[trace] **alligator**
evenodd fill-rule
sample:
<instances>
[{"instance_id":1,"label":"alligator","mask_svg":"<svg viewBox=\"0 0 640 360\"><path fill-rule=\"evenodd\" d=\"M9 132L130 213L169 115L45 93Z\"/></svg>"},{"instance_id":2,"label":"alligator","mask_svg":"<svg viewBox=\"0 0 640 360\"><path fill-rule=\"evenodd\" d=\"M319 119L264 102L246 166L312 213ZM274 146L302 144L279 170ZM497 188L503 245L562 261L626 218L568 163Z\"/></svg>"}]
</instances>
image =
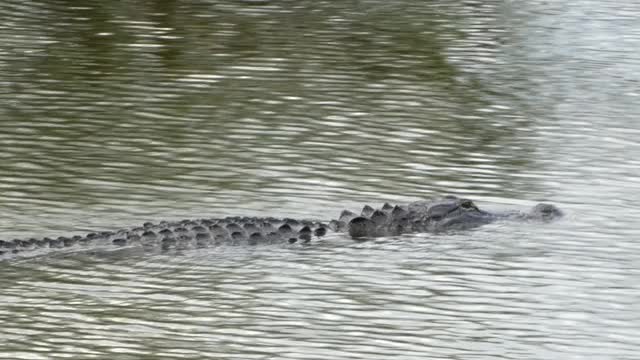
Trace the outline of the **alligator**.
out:
<instances>
[{"instance_id":1,"label":"alligator","mask_svg":"<svg viewBox=\"0 0 640 360\"><path fill-rule=\"evenodd\" d=\"M136 246L148 250L192 249L222 245L251 245L281 243L307 243L331 233L344 233L357 240L411 233L436 233L454 230L465 230L503 219L547 222L562 216L562 212L552 204L540 203L527 212L513 211L494 213L479 209L472 200L453 196L446 196L435 199L417 201L404 205L393 205L386 203L377 209L366 204L359 214L344 209L339 218L327 222L267 217L233 217L187 220L172 222L163 221L156 224L148 222L141 226L113 231L94 232L84 235L9 240L0 242L0 259L4 260L22 257L30 257L64 249L78 249L117 248L129 246Z\"/></svg>"}]
</instances>

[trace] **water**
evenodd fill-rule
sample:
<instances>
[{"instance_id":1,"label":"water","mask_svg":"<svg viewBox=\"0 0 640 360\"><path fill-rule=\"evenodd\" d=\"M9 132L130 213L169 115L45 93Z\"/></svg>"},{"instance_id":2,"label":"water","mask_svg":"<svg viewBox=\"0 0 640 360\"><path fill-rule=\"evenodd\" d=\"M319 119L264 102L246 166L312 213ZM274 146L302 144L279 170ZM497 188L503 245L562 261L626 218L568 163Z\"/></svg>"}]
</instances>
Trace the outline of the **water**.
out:
<instances>
[{"instance_id":1,"label":"water","mask_svg":"<svg viewBox=\"0 0 640 360\"><path fill-rule=\"evenodd\" d=\"M404 236L360 243L336 235L308 247L266 246L251 248L232 247L152 255L139 253L71 254L0 264L0 357L11 359L105 358L122 359L229 358L340 359L361 358L442 359L635 359L640 348L640 246L637 242L640 192L639 58L640 29L635 18L640 6L632 2L584 2L414 1L319 1L85 2L80 6L62 1L4 2L0 7L0 146L0 232L3 238L67 235L168 219L238 215L268 215L320 219L334 218L343 208L357 209L365 203L400 202L447 193L470 197L486 208L526 208L540 201L553 202L569 215L553 224L500 223L456 234Z\"/></svg>"}]
</instances>

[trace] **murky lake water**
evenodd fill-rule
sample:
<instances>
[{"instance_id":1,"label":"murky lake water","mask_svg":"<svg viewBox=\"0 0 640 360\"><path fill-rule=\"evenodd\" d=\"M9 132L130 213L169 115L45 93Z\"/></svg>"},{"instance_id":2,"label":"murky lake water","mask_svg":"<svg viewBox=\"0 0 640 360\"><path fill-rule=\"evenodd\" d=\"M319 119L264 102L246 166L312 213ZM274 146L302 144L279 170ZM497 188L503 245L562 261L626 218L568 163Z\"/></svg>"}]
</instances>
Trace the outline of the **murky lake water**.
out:
<instances>
[{"instance_id":1,"label":"murky lake water","mask_svg":"<svg viewBox=\"0 0 640 360\"><path fill-rule=\"evenodd\" d=\"M140 224L145 221L236 215L255 215L331 219L344 208L358 209L365 203L400 202L448 193L470 197L486 208L525 208L543 200L559 205L569 216L552 224L500 223L456 234L403 236L359 243L337 235L307 247L266 246L213 248L176 254L76 254L0 263L0 357L10 359L172 359L176 358L307 359L396 358L407 359L637 359L640 348L640 146L640 40L639 5L632 1L514 2L488 1L264 1L123 1L119 2L5 1L0 7L0 239L66 235Z\"/></svg>"}]
</instances>

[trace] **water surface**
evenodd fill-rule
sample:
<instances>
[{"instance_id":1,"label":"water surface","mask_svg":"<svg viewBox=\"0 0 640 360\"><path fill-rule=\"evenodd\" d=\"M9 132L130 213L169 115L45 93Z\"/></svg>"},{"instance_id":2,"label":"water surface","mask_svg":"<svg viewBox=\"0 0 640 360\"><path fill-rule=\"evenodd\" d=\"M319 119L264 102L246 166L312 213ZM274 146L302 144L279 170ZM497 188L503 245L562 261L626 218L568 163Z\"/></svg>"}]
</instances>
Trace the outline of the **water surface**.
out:
<instances>
[{"instance_id":1,"label":"water surface","mask_svg":"<svg viewBox=\"0 0 640 360\"><path fill-rule=\"evenodd\" d=\"M101 358L126 359L226 358L251 359L340 359L397 357L403 359L635 359L640 349L640 247L637 243L640 193L639 58L640 32L637 3L580 1L560 4L538 1L514 4L495 1L445 1L435 3L409 0L390 3L379 1L169 1L125 2L9 1L0 5L0 146L0 234L3 239L66 235L136 225L149 221L236 215L286 216L326 220L337 216L343 208L357 210L365 203L402 202L444 194L468 196L489 209L526 208L544 200L559 205L568 217L552 224L498 223L471 231L437 235L421 234L357 243L336 234L312 246L227 247L166 254L144 254L136 251L101 254L76 253L1 264L0 292L0 357L15 359Z\"/></svg>"}]
</instances>

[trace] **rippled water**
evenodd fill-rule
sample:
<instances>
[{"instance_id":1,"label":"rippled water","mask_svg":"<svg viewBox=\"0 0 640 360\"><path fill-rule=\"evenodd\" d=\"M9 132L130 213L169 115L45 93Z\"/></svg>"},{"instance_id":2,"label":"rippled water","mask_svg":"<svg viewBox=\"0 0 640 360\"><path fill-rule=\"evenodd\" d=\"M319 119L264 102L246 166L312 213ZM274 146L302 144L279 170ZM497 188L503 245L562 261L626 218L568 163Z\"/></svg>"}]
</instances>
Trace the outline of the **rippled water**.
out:
<instances>
[{"instance_id":1,"label":"rippled water","mask_svg":"<svg viewBox=\"0 0 640 360\"><path fill-rule=\"evenodd\" d=\"M133 225L152 220L238 215L269 215L329 220L345 208L357 209L364 203L398 202L450 193L471 197L487 208L525 208L541 200L559 205L569 216L553 224L502 223L453 234L401 236L360 243L336 235L312 246L230 247L151 255L137 252L79 253L0 263L0 357L11 359L103 358L122 359L216 358L297 359L399 358L406 359L635 359L640 351L640 226L640 163L639 122L640 44L639 5L631 1L513 2L489 1L266 1L134 2L5 1L0 7L0 192L0 239L66 235Z\"/></svg>"}]
</instances>

